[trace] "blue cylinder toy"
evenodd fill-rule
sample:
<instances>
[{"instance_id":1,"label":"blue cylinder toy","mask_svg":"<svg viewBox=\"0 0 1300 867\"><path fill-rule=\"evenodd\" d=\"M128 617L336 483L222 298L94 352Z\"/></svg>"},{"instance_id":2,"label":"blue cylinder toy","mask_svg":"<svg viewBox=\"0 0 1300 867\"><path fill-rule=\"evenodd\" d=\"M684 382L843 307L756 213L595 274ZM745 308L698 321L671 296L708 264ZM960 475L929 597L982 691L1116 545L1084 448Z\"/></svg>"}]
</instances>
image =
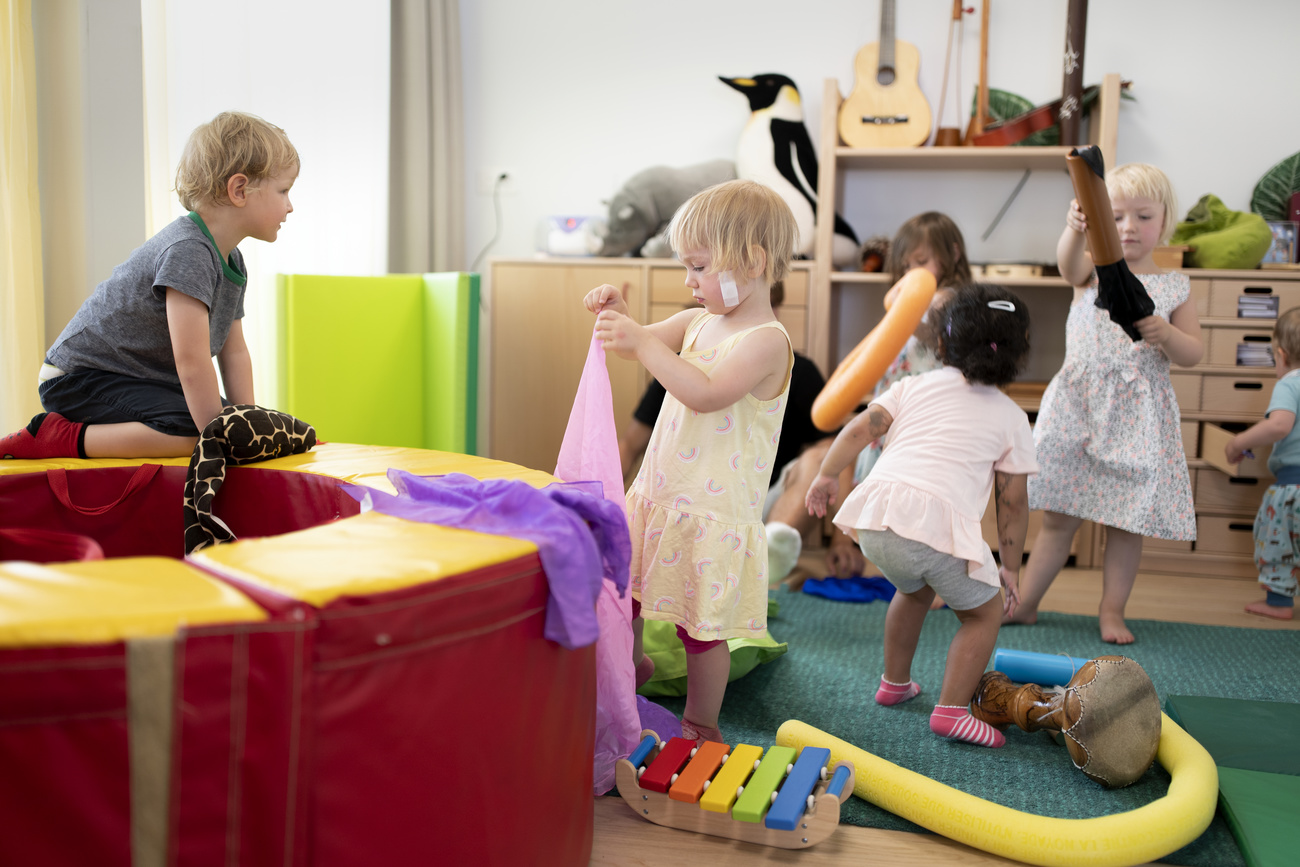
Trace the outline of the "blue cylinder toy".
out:
<instances>
[{"instance_id":1,"label":"blue cylinder toy","mask_svg":"<svg viewBox=\"0 0 1300 867\"><path fill-rule=\"evenodd\" d=\"M1046 686L1066 685L1078 670L1090 660L1060 655L998 648L995 652L992 669L1002 672L1012 681L1018 683L1033 683Z\"/></svg>"}]
</instances>

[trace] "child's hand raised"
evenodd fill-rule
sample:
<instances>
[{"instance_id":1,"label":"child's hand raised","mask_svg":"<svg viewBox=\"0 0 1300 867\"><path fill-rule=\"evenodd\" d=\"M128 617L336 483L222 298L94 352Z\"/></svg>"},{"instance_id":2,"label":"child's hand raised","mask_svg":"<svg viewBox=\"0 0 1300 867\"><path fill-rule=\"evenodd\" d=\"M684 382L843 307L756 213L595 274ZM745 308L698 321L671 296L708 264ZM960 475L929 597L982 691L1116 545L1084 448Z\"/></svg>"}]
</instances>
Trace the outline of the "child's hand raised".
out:
<instances>
[{"instance_id":1,"label":"child's hand raised","mask_svg":"<svg viewBox=\"0 0 1300 867\"><path fill-rule=\"evenodd\" d=\"M636 358L638 348L649 335L645 328L623 313L617 312L611 307L598 312L594 333L607 351L613 351L620 357L627 359Z\"/></svg>"},{"instance_id":2,"label":"child's hand raised","mask_svg":"<svg viewBox=\"0 0 1300 867\"><path fill-rule=\"evenodd\" d=\"M839 489L838 477L820 473L810 486L805 498L805 505L810 514L820 518L825 516L828 503L836 502Z\"/></svg>"},{"instance_id":3,"label":"child's hand raised","mask_svg":"<svg viewBox=\"0 0 1300 867\"><path fill-rule=\"evenodd\" d=\"M589 292L584 298L584 306L590 311L597 314L604 310L611 310L627 316L628 308L623 294L615 287L609 284L602 284Z\"/></svg>"},{"instance_id":4,"label":"child's hand raised","mask_svg":"<svg viewBox=\"0 0 1300 867\"><path fill-rule=\"evenodd\" d=\"M1085 214L1080 207L1077 199L1072 199L1066 220L1067 227L1081 234L1086 233L1087 227L1087 222Z\"/></svg>"},{"instance_id":5,"label":"child's hand raised","mask_svg":"<svg viewBox=\"0 0 1300 867\"><path fill-rule=\"evenodd\" d=\"M1139 332L1146 343L1157 348L1162 348L1168 340L1172 331L1172 327L1169 322L1160 316L1153 315L1136 320L1133 325Z\"/></svg>"}]
</instances>

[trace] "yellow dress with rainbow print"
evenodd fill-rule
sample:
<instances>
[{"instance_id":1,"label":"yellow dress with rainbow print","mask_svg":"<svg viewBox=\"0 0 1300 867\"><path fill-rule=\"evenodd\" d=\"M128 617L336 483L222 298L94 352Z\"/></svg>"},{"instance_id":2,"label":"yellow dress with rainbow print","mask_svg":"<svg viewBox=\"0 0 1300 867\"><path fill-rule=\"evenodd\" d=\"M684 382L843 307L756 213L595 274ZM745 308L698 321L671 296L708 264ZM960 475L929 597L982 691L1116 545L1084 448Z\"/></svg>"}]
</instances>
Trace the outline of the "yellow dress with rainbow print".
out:
<instances>
[{"instance_id":1,"label":"yellow dress with rainbow print","mask_svg":"<svg viewBox=\"0 0 1300 867\"><path fill-rule=\"evenodd\" d=\"M778 398L761 401L748 394L731 406L707 414L688 409L669 392L664 400L637 478L628 491L626 502L632 540L631 585L634 598L640 600L642 618L675 622L694 638L705 641L762 635L767 626L767 548L762 515L787 400L793 355L788 348L786 381ZM708 374L743 338L760 328L778 328L790 340L783 326L775 321L747 329L706 350L694 348L700 332L714 314L703 312L689 324L679 356Z\"/></svg>"}]
</instances>

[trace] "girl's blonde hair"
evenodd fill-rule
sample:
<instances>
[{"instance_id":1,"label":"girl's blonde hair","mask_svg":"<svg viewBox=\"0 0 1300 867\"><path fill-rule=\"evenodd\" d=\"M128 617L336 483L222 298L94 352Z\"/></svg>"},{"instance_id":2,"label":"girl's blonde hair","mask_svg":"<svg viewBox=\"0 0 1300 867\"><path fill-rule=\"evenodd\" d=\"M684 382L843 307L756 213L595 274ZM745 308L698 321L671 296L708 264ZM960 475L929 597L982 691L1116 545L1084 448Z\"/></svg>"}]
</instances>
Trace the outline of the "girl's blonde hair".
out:
<instances>
[{"instance_id":1,"label":"girl's blonde hair","mask_svg":"<svg viewBox=\"0 0 1300 867\"><path fill-rule=\"evenodd\" d=\"M761 260L759 249L767 256L760 275L768 286L785 277L797 242L798 228L788 205L776 192L761 184L746 180L734 180L713 186L694 195L677 210L669 225L668 237L673 250L680 256L687 250L706 249L710 255L712 272L729 271L756 276Z\"/></svg>"},{"instance_id":2,"label":"girl's blonde hair","mask_svg":"<svg viewBox=\"0 0 1300 867\"><path fill-rule=\"evenodd\" d=\"M1300 364L1300 307L1294 307L1287 310L1278 317L1273 333L1274 343L1287 354L1288 360L1292 365Z\"/></svg>"},{"instance_id":3,"label":"girl's blonde hair","mask_svg":"<svg viewBox=\"0 0 1300 867\"><path fill-rule=\"evenodd\" d=\"M938 288L953 288L971 283L972 277L964 240L961 231L949 217L939 212L931 211L914 216L901 226L890 245L888 265L893 281L897 282L906 271L905 263L909 255L922 243L926 244L939 266Z\"/></svg>"},{"instance_id":4,"label":"girl's blonde hair","mask_svg":"<svg viewBox=\"0 0 1300 867\"><path fill-rule=\"evenodd\" d=\"M256 187L260 182L300 165L299 155L283 130L254 115L240 112L223 112L193 131L186 144L177 168L175 187L182 206L192 211L202 205L227 202L227 182L234 174L244 174L249 178L250 186Z\"/></svg>"},{"instance_id":5,"label":"girl's blonde hair","mask_svg":"<svg viewBox=\"0 0 1300 867\"><path fill-rule=\"evenodd\" d=\"M1165 244L1173 234L1177 223L1177 200L1171 182L1161 170L1151 165L1142 163L1129 163L1112 168L1106 174L1105 180L1108 194L1111 198L1146 198L1161 204L1164 209L1164 222L1158 243Z\"/></svg>"}]
</instances>

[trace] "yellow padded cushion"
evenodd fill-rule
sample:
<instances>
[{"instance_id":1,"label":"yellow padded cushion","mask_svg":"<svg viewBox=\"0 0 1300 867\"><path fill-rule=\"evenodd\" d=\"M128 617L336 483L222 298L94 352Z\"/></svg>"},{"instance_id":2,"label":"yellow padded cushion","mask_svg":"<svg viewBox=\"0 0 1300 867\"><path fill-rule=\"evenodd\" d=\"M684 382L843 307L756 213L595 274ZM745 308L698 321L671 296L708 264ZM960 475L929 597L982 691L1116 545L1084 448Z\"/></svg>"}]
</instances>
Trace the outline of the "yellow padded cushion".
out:
<instances>
[{"instance_id":1,"label":"yellow padded cushion","mask_svg":"<svg viewBox=\"0 0 1300 867\"><path fill-rule=\"evenodd\" d=\"M237 590L214 579L182 561L159 557L137 557L47 565L18 561L0 563L0 647L20 647L110 643L124 640L171 636L183 627L215 623L257 622L267 619L265 612Z\"/></svg>"},{"instance_id":2,"label":"yellow padded cushion","mask_svg":"<svg viewBox=\"0 0 1300 867\"><path fill-rule=\"evenodd\" d=\"M247 465L243 468L305 472L328 476L350 483L361 484L390 493L395 491L385 476L391 467L421 475L463 473L483 480L501 478L518 479L540 488L557 481L551 474L505 462L455 453L409 448L360 445L329 442L305 453ZM169 466L188 466L189 459L179 457L139 459L91 459L57 458L27 461L0 461L0 475L45 472L55 467L69 470L132 466L148 463Z\"/></svg>"},{"instance_id":3,"label":"yellow padded cushion","mask_svg":"<svg viewBox=\"0 0 1300 867\"><path fill-rule=\"evenodd\" d=\"M191 560L221 575L247 582L320 608L343 596L366 595L398 590L526 556L537 551L535 544L524 540L410 521L377 512L368 512L347 519L279 536L242 540L237 543L212 547L191 555Z\"/></svg>"}]
</instances>

